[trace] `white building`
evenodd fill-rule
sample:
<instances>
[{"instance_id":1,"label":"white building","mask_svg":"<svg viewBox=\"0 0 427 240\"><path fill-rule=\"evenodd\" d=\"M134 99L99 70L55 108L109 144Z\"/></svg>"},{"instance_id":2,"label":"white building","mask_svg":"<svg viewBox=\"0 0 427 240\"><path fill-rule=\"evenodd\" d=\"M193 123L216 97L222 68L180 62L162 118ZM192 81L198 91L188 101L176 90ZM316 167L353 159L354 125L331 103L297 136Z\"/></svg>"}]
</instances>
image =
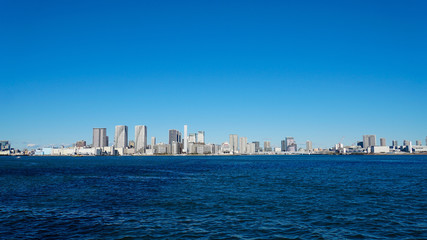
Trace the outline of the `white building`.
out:
<instances>
[{"instance_id":1,"label":"white building","mask_svg":"<svg viewBox=\"0 0 427 240\"><path fill-rule=\"evenodd\" d=\"M241 137L240 140L240 149L239 153L242 154L246 154L247 152L247 137Z\"/></svg>"},{"instance_id":2,"label":"white building","mask_svg":"<svg viewBox=\"0 0 427 240\"><path fill-rule=\"evenodd\" d=\"M238 151L238 135L234 134L230 134L229 137L230 143L229 141L229 146L231 150L231 153L237 153Z\"/></svg>"},{"instance_id":3,"label":"white building","mask_svg":"<svg viewBox=\"0 0 427 240\"><path fill-rule=\"evenodd\" d=\"M197 141L195 142L200 143L204 144L205 142L205 132L203 131L198 131L197 136Z\"/></svg>"},{"instance_id":4,"label":"white building","mask_svg":"<svg viewBox=\"0 0 427 240\"><path fill-rule=\"evenodd\" d=\"M370 152L373 153L388 153L390 152L390 148L387 146L371 146L370 149L371 149Z\"/></svg>"},{"instance_id":5,"label":"white building","mask_svg":"<svg viewBox=\"0 0 427 240\"><path fill-rule=\"evenodd\" d=\"M188 131L187 127L189 126L185 125L184 126L184 142L183 153L187 153L188 151L188 133L187 129Z\"/></svg>"},{"instance_id":6,"label":"white building","mask_svg":"<svg viewBox=\"0 0 427 240\"><path fill-rule=\"evenodd\" d=\"M124 125L119 125L115 127L115 137L114 146L117 148L126 148L128 145L128 127Z\"/></svg>"},{"instance_id":7,"label":"white building","mask_svg":"<svg viewBox=\"0 0 427 240\"><path fill-rule=\"evenodd\" d=\"M135 126L135 153L145 153L145 151L147 147L147 127L144 125L139 125Z\"/></svg>"}]
</instances>

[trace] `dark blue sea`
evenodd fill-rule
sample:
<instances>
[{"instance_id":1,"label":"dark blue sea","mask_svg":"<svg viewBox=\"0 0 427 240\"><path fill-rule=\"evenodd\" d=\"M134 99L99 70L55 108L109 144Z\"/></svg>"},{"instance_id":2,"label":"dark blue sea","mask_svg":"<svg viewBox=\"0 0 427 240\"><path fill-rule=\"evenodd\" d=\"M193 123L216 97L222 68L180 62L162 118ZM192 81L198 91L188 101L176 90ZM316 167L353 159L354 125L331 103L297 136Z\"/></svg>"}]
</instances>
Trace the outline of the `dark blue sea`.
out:
<instances>
[{"instance_id":1,"label":"dark blue sea","mask_svg":"<svg viewBox=\"0 0 427 240\"><path fill-rule=\"evenodd\" d=\"M210 239L427 239L427 156L247 156L225 157L204 156L200 157L21 157L0 157L0 239L191 239L195 238Z\"/></svg>"}]
</instances>

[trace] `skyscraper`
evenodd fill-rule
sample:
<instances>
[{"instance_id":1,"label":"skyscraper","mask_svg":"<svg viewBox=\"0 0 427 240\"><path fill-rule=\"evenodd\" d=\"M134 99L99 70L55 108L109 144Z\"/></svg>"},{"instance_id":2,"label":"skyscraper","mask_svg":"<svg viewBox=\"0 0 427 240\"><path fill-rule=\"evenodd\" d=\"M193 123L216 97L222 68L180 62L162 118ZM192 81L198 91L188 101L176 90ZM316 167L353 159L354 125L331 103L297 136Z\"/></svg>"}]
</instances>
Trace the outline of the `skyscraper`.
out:
<instances>
[{"instance_id":1,"label":"skyscraper","mask_svg":"<svg viewBox=\"0 0 427 240\"><path fill-rule=\"evenodd\" d=\"M145 151L147 147L147 127L144 125L138 125L136 126L135 127L135 152L138 153L145 153Z\"/></svg>"},{"instance_id":2,"label":"skyscraper","mask_svg":"<svg viewBox=\"0 0 427 240\"><path fill-rule=\"evenodd\" d=\"M284 152L286 151L286 142L287 141L283 140L281 142L281 151Z\"/></svg>"},{"instance_id":3,"label":"skyscraper","mask_svg":"<svg viewBox=\"0 0 427 240\"><path fill-rule=\"evenodd\" d=\"M403 141L403 146L409 146L410 141L406 140Z\"/></svg>"},{"instance_id":4,"label":"skyscraper","mask_svg":"<svg viewBox=\"0 0 427 240\"><path fill-rule=\"evenodd\" d=\"M242 154L246 154L247 152L247 138L245 137L241 137L240 140L240 153Z\"/></svg>"},{"instance_id":5,"label":"skyscraper","mask_svg":"<svg viewBox=\"0 0 427 240\"><path fill-rule=\"evenodd\" d=\"M297 145L293 137L287 137L285 138L286 144L286 151L289 152L296 152L297 150Z\"/></svg>"},{"instance_id":6,"label":"skyscraper","mask_svg":"<svg viewBox=\"0 0 427 240\"><path fill-rule=\"evenodd\" d=\"M197 136L197 141L195 142L200 143L204 144L205 142L205 132L203 131L198 131Z\"/></svg>"},{"instance_id":7,"label":"skyscraper","mask_svg":"<svg viewBox=\"0 0 427 240\"><path fill-rule=\"evenodd\" d=\"M312 143L312 141L308 140L306 142L306 151L310 152L311 151L313 150Z\"/></svg>"},{"instance_id":8,"label":"skyscraper","mask_svg":"<svg viewBox=\"0 0 427 240\"><path fill-rule=\"evenodd\" d=\"M393 140L392 143L392 147L397 148L398 147L398 143L397 140Z\"/></svg>"},{"instance_id":9,"label":"skyscraper","mask_svg":"<svg viewBox=\"0 0 427 240\"><path fill-rule=\"evenodd\" d=\"M184 145L183 152L186 153L187 153L188 149L188 138L187 125L184 125Z\"/></svg>"},{"instance_id":10,"label":"skyscraper","mask_svg":"<svg viewBox=\"0 0 427 240\"><path fill-rule=\"evenodd\" d=\"M93 128L93 147L97 148L98 147L104 147L108 146L108 138L106 135L106 128Z\"/></svg>"},{"instance_id":11,"label":"skyscraper","mask_svg":"<svg viewBox=\"0 0 427 240\"><path fill-rule=\"evenodd\" d=\"M376 136L374 135L364 135L363 138L363 148L368 148L372 146L375 146L376 144Z\"/></svg>"},{"instance_id":12,"label":"skyscraper","mask_svg":"<svg viewBox=\"0 0 427 240\"><path fill-rule=\"evenodd\" d=\"M386 139L384 138L380 138L380 146L386 146Z\"/></svg>"},{"instance_id":13,"label":"skyscraper","mask_svg":"<svg viewBox=\"0 0 427 240\"><path fill-rule=\"evenodd\" d=\"M118 125L116 126L115 127L115 137L114 146L117 148L126 148L128 145L128 127L124 125Z\"/></svg>"},{"instance_id":14,"label":"skyscraper","mask_svg":"<svg viewBox=\"0 0 427 240\"><path fill-rule=\"evenodd\" d=\"M169 144L172 144L174 141L178 143L181 143L181 132L177 131L179 130L172 129L170 130L169 131Z\"/></svg>"},{"instance_id":15,"label":"skyscraper","mask_svg":"<svg viewBox=\"0 0 427 240\"><path fill-rule=\"evenodd\" d=\"M264 151L267 152L271 152L272 150L271 146L271 142L269 141L264 141Z\"/></svg>"},{"instance_id":16,"label":"skyscraper","mask_svg":"<svg viewBox=\"0 0 427 240\"><path fill-rule=\"evenodd\" d=\"M237 152L238 150L238 135L236 134L230 134L229 137L230 142L229 143L230 148L232 152Z\"/></svg>"},{"instance_id":17,"label":"skyscraper","mask_svg":"<svg viewBox=\"0 0 427 240\"><path fill-rule=\"evenodd\" d=\"M260 150L260 145L259 141L253 141L252 143L256 144L255 145L255 152L259 152Z\"/></svg>"},{"instance_id":18,"label":"skyscraper","mask_svg":"<svg viewBox=\"0 0 427 240\"><path fill-rule=\"evenodd\" d=\"M154 149L154 147L156 144L156 137L151 137L151 149Z\"/></svg>"},{"instance_id":19,"label":"skyscraper","mask_svg":"<svg viewBox=\"0 0 427 240\"><path fill-rule=\"evenodd\" d=\"M422 145L421 140L416 140L416 144L417 146L421 146Z\"/></svg>"}]
</instances>

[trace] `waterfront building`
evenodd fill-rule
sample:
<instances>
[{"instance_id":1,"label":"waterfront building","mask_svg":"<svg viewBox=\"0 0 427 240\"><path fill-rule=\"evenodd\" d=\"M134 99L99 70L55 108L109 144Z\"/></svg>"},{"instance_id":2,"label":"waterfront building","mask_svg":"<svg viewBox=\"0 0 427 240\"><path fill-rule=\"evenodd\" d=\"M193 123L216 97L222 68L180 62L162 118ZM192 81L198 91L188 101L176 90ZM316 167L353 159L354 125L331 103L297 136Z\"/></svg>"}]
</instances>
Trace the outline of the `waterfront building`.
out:
<instances>
[{"instance_id":1,"label":"waterfront building","mask_svg":"<svg viewBox=\"0 0 427 240\"><path fill-rule=\"evenodd\" d=\"M195 142L203 144L205 143L205 132L203 131L198 131L197 136L197 141Z\"/></svg>"},{"instance_id":2,"label":"waterfront building","mask_svg":"<svg viewBox=\"0 0 427 240\"><path fill-rule=\"evenodd\" d=\"M369 147L377 145L376 144L376 136L374 135L364 135L363 138L363 148L364 148L368 149Z\"/></svg>"},{"instance_id":3,"label":"waterfront building","mask_svg":"<svg viewBox=\"0 0 427 240\"><path fill-rule=\"evenodd\" d=\"M3 140L4 141L0 141L0 151L9 151L10 149L10 145L9 141Z\"/></svg>"},{"instance_id":4,"label":"waterfront building","mask_svg":"<svg viewBox=\"0 0 427 240\"><path fill-rule=\"evenodd\" d=\"M178 130L172 129L170 130L169 131L169 144L172 144L173 141L175 141L179 143L181 143L181 134Z\"/></svg>"},{"instance_id":5,"label":"waterfront building","mask_svg":"<svg viewBox=\"0 0 427 240\"><path fill-rule=\"evenodd\" d=\"M285 140L281 140L281 151L284 152L286 151L286 141Z\"/></svg>"},{"instance_id":6,"label":"waterfront building","mask_svg":"<svg viewBox=\"0 0 427 240\"><path fill-rule=\"evenodd\" d=\"M416 140L416 146L421 146L422 145L421 140Z\"/></svg>"},{"instance_id":7,"label":"waterfront building","mask_svg":"<svg viewBox=\"0 0 427 240\"><path fill-rule=\"evenodd\" d=\"M189 143L196 143L196 134L195 133L191 133L190 135L189 133L188 142Z\"/></svg>"},{"instance_id":8,"label":"waterfront building","mask_svg":"<svg viewBox=\"0 0 427 240\"><path fill-rule=\"evenodd\" d=\"M271 152L272 150L270 141L264 141L264 151L267 152Z\"/></svg>"},{"instance_id":9,"label":"waterfront building","mask_svg":"<svg viewBox=\"0 0 427 240\"><path fill-rule=\"evenodd\" d=\"M256 144L255 145L255 152L260 152L260 145L259 141L253 141L252 143Z\"/></svg>"},{"instance_id":10,"label":"waterfront building","mask_svg":"<svg viewBox=\"0 0 427 240\"><path fill-rule=\"evenodd\" d=\"M154 149L154 147L156 144L156 137L151 137L151 149Z\"/></svg>"},{"instance_id":11,"label":"waterfront building","mask_svg":"<svg viewBox=\"0 0 427 240\"><path fill-rule=\"evenodd\" d=\"M285 143L286 147L286 152L296 152L297 150L297 145L294 138L292 137L286 137L285 139L286 145Z\"/></svg>"},{"instance_id":12,"label":"waterfront building","mask_svg":"<svg viewBox=\"0 0 427 240\"><path fill-rule=\"evenodd\" d=\"M229 137L230 142L229 145L232 152L234 153L238 152L238 135L236 134L230 134Z\"/></svg>"},{"instance_id":13,"label":"waterfront building","mask_svg":"<svg viewBox=\"0 0 427 240\"><path fill-rule=\"evenodd\" d=\"M173 141L171 146L172 148L172 154L176 155L179 154L180 154L180 144L178 142L174 141Z\"/></svg>"},{"instance_id":14,"label":"waterfront building","mask_svg":"<svg viewBox=\"0 0 427 240\"><path fill-rule=\"evenodd\" d=\"M247 144L246 153L249 154L255 154L256 150L256 144L254 143L249 143Z\"/></svg>"},{"instance_id":15,"label":"waterfront building","mask_svg":"<svg viewBox=\"0 0 427 240\"><path fill-rule=\"evenodd\" d=\"M225 142L221 145L221 151L223 154L227 154L232 153L232 149L229 143Z\"/></svg>"},{"instance_id":16,"label":"waterfront building","mask_svg":"<svg viewBox=\"0 0 427 240\"><path fill-rule=\"evenodd\" d=\"M114 146L117 148L126 148L128 145L128 127L124 125L118 125L116 126L115 127L115 137Z\"/></svg>"},{"instance_id":17,"label":"waterfront building","mask_svg":"<svg viewBox=\"0 0 427 240\"><path fill-rule=\"evenodd\" d=\"M393 140L392 142L392 146L393 148L397 148L398 146L398 141L397 140Z\"/></svg>"},{"instance_id":18,"label":"waterfront building","mask_svg":"<svg viewBox=\"0 0 427 240\"><path fill-rule=\"evenodd\" d=\"M86 145L86 141L82 140L78 141L77 141L75 145L77 146L75 147L82 148L80 147L85 147Z\"/></svg>"},{"instance_id":19,"label":"waterfront building","mask_svg":"<svg viewBox=\"0 0 427 240\"><path fill-rule=\"evenodd\" d=\"M184 142L183 153L187 153L188 151L188 130L187 132L188 128L187 130L188 126L186 125L184 125Z\"/></svg>"},{"instance_id":20,"label":"waterfront building","mask_svg":"<svg viewBox=\"0 0 427 240\"><path fill-rule=\"evenodd\" d=\"M313 149L312 145L312 141L308 140L306 142L306 150L307 152L311 152Z\"/></svg>"},{"instance_id":21,"label":"waterfront building","mask_svg":"<svg viewBox=\"0 0 427 240\"><path fill-rule=\"evenodd\" d=\"M410 141L406 140L403 141L403 146L409 146Z\"/></svg>"},{"instance_id":22,"label":"waterfront building","mask_svg":"<svg viewBox=\"0 0 427 240\"><path fill-rule=\"evenodd\" d=\"M247 137L241 137L240 140L240 153L242 154L246 154L247 152Z\"/></svg>"},{"instance_id":23,"label":"waterfront building","mask_svg":"<svg viewBox=\"0 0 427 240\"><path fill-rule=\"evenodd\" d=\"M106 128L93 128L93 141L92 146L95 148L101 147L105 147L108 146L108 139L107 135Z\"/></svg>"},{"instance_id":24,"label":"waterfront building","mask_svg":"<svg viewBox=\"0 0 427 240\"><path fill-rule=\"evenodd\" d=\"M380 146L386 146L386 139L384 138L380 138Z\"/></svg>"},{"instance_id":25,"label":"waterfront building","mask_svg":"<svg viewBox=\"0 0 427 240\"><path fill-rule=\"evenodd\" d=\"M135 153L145 153L145 151L147 147L147 127L144 125L136 125L135 128Z\"/></svg>"}]
</instances>

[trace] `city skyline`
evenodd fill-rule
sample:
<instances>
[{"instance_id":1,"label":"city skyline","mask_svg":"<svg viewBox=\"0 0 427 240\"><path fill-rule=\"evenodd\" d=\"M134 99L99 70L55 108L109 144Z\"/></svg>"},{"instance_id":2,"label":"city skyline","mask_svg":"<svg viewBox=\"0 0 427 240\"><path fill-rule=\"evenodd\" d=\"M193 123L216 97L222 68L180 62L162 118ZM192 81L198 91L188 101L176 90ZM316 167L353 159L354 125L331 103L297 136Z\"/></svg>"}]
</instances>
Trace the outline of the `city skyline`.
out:
<instances>
[{"instance_id":1,"label":"city skyline","mask_svg":"<svg viewBox=\"0 0 427 240\"><path fill-rule=\"evenodd\" d=\"M427 114L418 104L424 100L427 87L427 32L425 28L427 2L415 1L405 4L394 2L330 2L306 1L296 2L274 1L267 5L264 1L200 2L196 1L174 2L112 2L108 3L76 1L71 4L66 2L2 1L0 5L1 28L4 37L0 39L0 101L5 104L5 112L0 119L0 139L8 140L15 147L20 148L61 144L68 145L82 139L90 142L93 126L108 128L109 144L114 142L113 128L117 125L135 126L143 124L149 127L147 137L156 136L158 142L168 142L167 130L172 129L182 130L183 123L191 126L190 132L195 133L201 129L206 132L206 142L225 142L231 132L246 137L249 141L271 141L272 147L279 146L284 137L292 135L300 146L310 139L314 146L326 148L340 142L346 145L353 144L361 135L372 134L391 140L424 140L426 133L425 121ZM135 138L133 129L129 129L129 139Z\"/></svg>"}]
</instances>

